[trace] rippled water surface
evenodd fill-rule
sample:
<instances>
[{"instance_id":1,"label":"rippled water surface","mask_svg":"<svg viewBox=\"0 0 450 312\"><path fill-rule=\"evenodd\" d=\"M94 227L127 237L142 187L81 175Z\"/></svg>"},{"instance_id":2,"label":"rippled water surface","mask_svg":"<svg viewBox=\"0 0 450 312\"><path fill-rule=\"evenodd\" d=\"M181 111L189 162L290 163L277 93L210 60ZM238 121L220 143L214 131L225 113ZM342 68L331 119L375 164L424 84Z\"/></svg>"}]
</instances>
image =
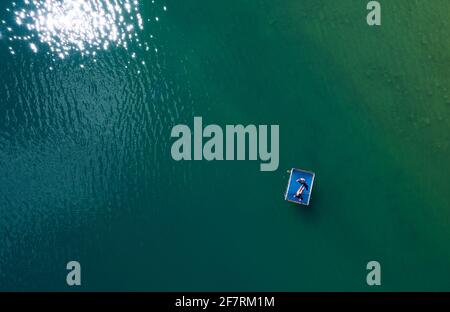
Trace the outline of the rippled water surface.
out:
<instances>
[{"instance_id":1,"label":"rippled water surface","mask_svg":"<svg viewBox=\"0 0 450 312\"><path fill-rule=\"evenodd\" d=\"M449 40L445 30L449 28L448 1L415 2L399 0L385 5L386 15L378 32L366 27L361 1L228 1L28 0L0 3L0 290L67 290L65 264L73 259L82 263L82 290L365 290L365 264L372 259L382 262L384 290L450 290L450 251L448 247L450 207L446 189L449 183ZM170 156L170 131L175 124L192 122L193 115L202 116L205 124L280 124L280 169L274 173L260 172L257 162L174 162ZM310 208L303 209L283 202L283 194L291 166L317 172Z\"/></svg>"}]
</instances>

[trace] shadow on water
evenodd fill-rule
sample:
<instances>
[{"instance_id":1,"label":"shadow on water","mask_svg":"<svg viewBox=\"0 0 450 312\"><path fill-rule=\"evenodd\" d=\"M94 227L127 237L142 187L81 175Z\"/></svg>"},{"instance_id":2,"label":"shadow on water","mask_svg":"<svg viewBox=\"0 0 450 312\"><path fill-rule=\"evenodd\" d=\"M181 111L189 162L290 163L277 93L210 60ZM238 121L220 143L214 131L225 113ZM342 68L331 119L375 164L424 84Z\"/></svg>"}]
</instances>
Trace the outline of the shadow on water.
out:
<instances>
[{"instance_id":1,"label":"shadow on water","mask_svg":"<svg viewBox=\"0 0 450 312\"><path fill-rule=\"evenodd\" d=\"M300 205L292 203L289 203L289 208L295 210L297 215L305 220L304 218L308 218L306 220L312 221L316 222L319 215L319 213L317 209L315 209L313 205L308 206Z\"/></svg>"},{"instance_id":2,"label":"shadow on water","mask_svg":"<svg viewBox=\"0 0 450 312\"><path fill-rule=\"evenodd\" d=\"M320 204L320 197L318 197L316 193L312 193L310 201L310 203L308 206L304 205L296 204L291 202L287 203L289 204L289 209L291 209L295 210L295 214L299 219L300 217L302 222L312 222L316 223L319 222L321 213L320 208L325 206ZM317 188L313 191L317 192ZM315 197L312 195L316 195Z\"/></svg>"}]
</instances>

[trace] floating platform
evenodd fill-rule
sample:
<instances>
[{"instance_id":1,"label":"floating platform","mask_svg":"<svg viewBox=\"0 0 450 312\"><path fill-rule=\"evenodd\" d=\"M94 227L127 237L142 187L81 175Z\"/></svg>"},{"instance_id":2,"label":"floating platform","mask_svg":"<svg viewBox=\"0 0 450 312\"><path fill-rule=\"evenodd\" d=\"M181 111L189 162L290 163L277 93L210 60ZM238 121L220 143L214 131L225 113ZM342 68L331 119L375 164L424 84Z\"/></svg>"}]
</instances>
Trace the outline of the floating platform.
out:
<instances>
[{"instance_id":1,"label":"floating platform","mask_svg":"<svg viewBox=\"0 0 450 312\"><path fill-rule=\"evenodd\" d=\"M292 168L290 172L289 180L285 196L285 200L294 203L308 206L310 201L315 175L315 173L308 171Z\"/></svg>"}]
</instances>

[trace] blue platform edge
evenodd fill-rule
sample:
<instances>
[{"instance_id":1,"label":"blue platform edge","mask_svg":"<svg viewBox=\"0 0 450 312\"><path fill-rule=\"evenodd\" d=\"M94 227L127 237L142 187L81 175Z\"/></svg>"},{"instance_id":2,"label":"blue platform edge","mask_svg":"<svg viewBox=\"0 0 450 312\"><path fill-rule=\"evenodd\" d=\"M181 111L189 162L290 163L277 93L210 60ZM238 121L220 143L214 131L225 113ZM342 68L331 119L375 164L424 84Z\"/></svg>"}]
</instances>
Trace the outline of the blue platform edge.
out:
<instances>
[{"instance_id":1,"label":"blue platform edge","mask_svg":"<svg viewBox=\"0 0 450 312\"><path fill-rule=\"evenodd\" d=\"M285 200L294 203L308 206L310 201L315 175L315 173L313 172L292 168L291 171L287 188L285 195ZM309 187L309 189L304 191L303 196L303 200L298 199L294 196L299 188L301 183L296 182L299 178L304 178L306 183Z\"/></svg>"}]
</instances>

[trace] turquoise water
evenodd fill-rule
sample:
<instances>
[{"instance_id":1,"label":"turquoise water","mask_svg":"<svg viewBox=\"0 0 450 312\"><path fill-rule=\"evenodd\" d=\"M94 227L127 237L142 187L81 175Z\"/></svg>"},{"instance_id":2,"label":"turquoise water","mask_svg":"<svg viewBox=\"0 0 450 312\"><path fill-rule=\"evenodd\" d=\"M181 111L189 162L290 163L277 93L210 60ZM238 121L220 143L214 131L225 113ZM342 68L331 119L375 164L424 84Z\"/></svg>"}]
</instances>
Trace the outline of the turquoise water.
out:
<instances>
[{"instance_id":1,"label":"turquoise water","mask_svg":"<svg viewBox=\"0 0 450 312\"><path fill-rule=\"evenodd\" d=\"M1 62L0 107L0 290L67 290L65 263L77 259L82 265L82 285L78 290L160 291L219 290L290 291L374 291L366 285L366 265L371 259L381 262L383 286L374 290L450 290L449 209L449 98L450 82L448 57L450 42L446 33L450 18L448 1L383 1L383 27L372 29L365 24L365 4L355 0L333 1L236 1L216 2L191 0L141 3L140 10L145 26L138 37L149 44L149 52L131 41L128 52L119 46L98 53L96 60L74 53L62 60L44 54L45 44L35 54L26 43L8 43L3 28L0 43ZM259 172L259 162L174 162L170 155L172 126L181 123L192 124L193 116L202 116L205 124L280 124L280 168L274 172ZM289 175L285 170L294 167L317 173L310 207L298 207L282 200ZM1 4L1 19L10 20L6 2ZM14 44L14 55L7 49Z\"/></svg>"}]
</instances>

